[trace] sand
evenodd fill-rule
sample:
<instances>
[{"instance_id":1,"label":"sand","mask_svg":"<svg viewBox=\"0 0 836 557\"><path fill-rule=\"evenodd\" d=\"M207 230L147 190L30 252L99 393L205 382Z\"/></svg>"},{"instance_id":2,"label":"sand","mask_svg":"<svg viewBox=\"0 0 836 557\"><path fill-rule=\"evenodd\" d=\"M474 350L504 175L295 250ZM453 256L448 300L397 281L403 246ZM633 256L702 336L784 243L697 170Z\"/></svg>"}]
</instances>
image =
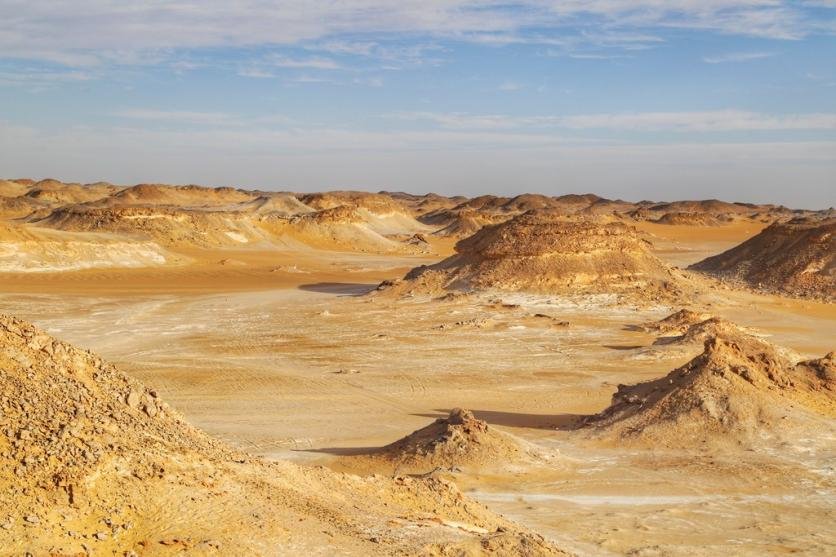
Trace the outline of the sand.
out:
<instances>
[{"instance_id":1,"label":"sand","mask_svg":"<svg viewBox=\"0 0 836 557\"><path fill-rule=\"evenodd\" d=\"M702 344L654 345L661 331L642 328L685 307L702 316L717 316L753 331L804 359L818 358L836 348L836 307L832 303L761 293L696 277L704 288L686 303L629 304L606 293L589 294L486 291L457 296L418 295L404 299L369 295L381 281L401 277L410 269L451 256L454 239L427 234L433 253L366 253L317 247L302 250L286 246L166 247L179 261L161 266L30 273L0 273L2 311L33 322L53 335L98 354L153 390L189 422L232 448L273 461L284 471L320 465L343 471L346 458L384 447L448 415L453 408L467 408L490 428L555 456L549 463L516 461L514 467L451 466L427 479L454 483L465 494L524 528L536 531L562 549L582 555L777 555L791 552L824 556L834 552L834 443L826 428L808 429L776 443L718 447L710 444L637 446L589 437L576 428L580 419L607 409L618 386L658 379L700 355ZM629 222L652 239L651 252L667 265L683 267L730 248L760 232L768 223L750 219L712 226ZM350 529L324 534L317 521L293 530L309 551L335 547L360 554L371 546ZM219 516L206 512L200 519L203 539L234 539L235 530L211 529ZM308 476L320 495L347 487L321 470ZM409 529L440 524L414 515ZM504 543L502 535L485 545L476 537L477 550ZM358 479L359 484L390 481L391 468L378 480ZM242 512L265 512L260 499L254 508L242 507ZM434 470L419 465L407 472L418 475ZM693 205L664 210L693 212ZM450 207L445 201L429 200L439 208ZM420 507L415 498L402 505Z\"/></svg>"}]
</instances>

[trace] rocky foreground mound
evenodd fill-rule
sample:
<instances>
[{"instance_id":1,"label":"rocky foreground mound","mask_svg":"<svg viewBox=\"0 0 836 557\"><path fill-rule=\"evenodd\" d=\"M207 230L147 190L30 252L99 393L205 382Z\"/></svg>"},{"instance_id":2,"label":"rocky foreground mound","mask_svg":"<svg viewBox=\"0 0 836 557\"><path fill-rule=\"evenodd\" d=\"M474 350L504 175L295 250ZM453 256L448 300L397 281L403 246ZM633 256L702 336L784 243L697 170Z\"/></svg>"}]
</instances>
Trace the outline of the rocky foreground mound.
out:
<instances>
[{"instance_id":1,"label":"rocky foreground mound","mask_svg":"<svg viewBox=\"0 0 836 557\"><path fill-rule=\"evenodd\" d=\"M548 461L548 455L543 451L529 445L525 441L495 430L484 421L476 418L471 411L457 408L452 410L447 418L438 418L431 424L397 441L361 457L382 462L396 473L431 473L437 470L500 468L517 465L524 462Z\"/></svg>"},{"instance_id":2,"label":"rocky foreground mound","mask_svg":"<svg viewBox=\"0 0 836 557\"><path fill-rule=\"evenodd\" d=\"M352 555L398 554L469 555L492 549L510 555L562 555L540 537L523 531L463 497L453 485L438 479L356 477L278 462L263 462L233 450L193 428L163 402L157 392L138 383L90 353L60 342L33 326L11 317L0 316L0 546L5 554L240 555L338 553Z\"/></svg>"},{"instance_id":3,"label":"rocky foreground mound","mask_svg":"<svg viewBox=\"0 0 836 557\"><path fill-rule=\"evenodd\" d=\"M638 326L638 329L648 332L657 333L666 336L680 335L685 333L689 327L709 318L709 315L684 308L673 313L658 321L651 321Z\"/></svg>"},{"instance_id":4,"label":"rocky foreground mound","mask_svg":"<svg viewBox=\"0 0 836 557\"><path fill-rule=\"evenodd\" d=\"M622 223L596 219L565 218L551 212L531 211L504 223L484 228L472 236L458 242L455 247L457 254L437 264L413 269L405 278L408 287L426 290L501 290L555 293L599 293L634 294L643 298L652 298L676 293L678 277L650 252L648 243L639 237L635 229Z\"/></svg>"},{"instance_id":5,"label":"rocky foreground mound","mask_svg":"<svg viewBox=\"0 0 836 557\"><path fill-rule=\"evenodd\" d=\"M754 329L744 327L720 317L687 309L681 309L660 320L645 323L637 327L640 330L659 335L654 344L698 344L702 346L710 337L732 337L741 335L750 336L759 336ZM775 347L780 353L790 353L787 349Z\"/></svg>"},{"instance_id":6,"label":"rocky foreground mound","mask_svg":"<svg viewBox=\"0 0 836 557\"><path fill-rule=\"evenodd\" d=\"M613 396L612 405L599 414L586 418L584 428L606 437L640 440L671 446L693 446L706 442L725 444L748 444L798 428L833 427L832 417L836 417L836 364L833 352L823 358L793 364L777 348L766 342L742 333L728 332L722 336L712 336L705 341L703 353L662 378L633 385L620 385ZM821 422L810 426L810 420Z\"/></svg>"},{"instance_id":7,"label":"rocky foreground mound","mask_svg":"<svg viewBox=\"0 0 836 557\"><path fill-rule=\"evenodd\" d=\"M725 252L694 264L689 268L722 278L743 282L755 288L800 296L817 297L836 301L836 240L833 235L836 230L836 218L819 219L800 218L784 223L774 223L752 238Z\"/></svg>"},{"instance_id":8,"label":"rocky foreground mound","mask_svg":"<svg viewBox=\"0 0 836 557\"><path fill-rule=\"evenodd\" d=\"M752 335L752 331L720 317L713 316L694 322L678 330L669 329L661 334L655 341L654 345L676 344L685 345L702 345L712 337L732 337L740 335Z\"/></svg>"}]
</instances>

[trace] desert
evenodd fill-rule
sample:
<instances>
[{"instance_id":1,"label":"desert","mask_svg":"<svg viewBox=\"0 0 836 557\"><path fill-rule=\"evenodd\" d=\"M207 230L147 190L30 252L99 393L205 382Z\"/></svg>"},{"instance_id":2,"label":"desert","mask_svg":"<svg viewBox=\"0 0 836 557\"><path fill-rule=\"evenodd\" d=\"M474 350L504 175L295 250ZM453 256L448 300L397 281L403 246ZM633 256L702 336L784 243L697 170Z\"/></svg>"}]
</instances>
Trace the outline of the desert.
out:
<instances>
[{"instance_id":1,"label":"desert","mask_svg":"<svg viewBox=\"0 0 836 557\"><path fill-rule=\"evenodd\" d=\"M836 551L836 0L240 0L228 1L0 0L0 557L832 557Z\"/></svg>"},{"instance_id":2,"label":"desert","mask_svg":"<svg viewBox=\"0 0 836 557\"><path fill-rule=\"evenodd\" d=\"M824 525L834 513L832 470L836 393L834 358L833 251L816 227L830 227L829 213L700 202L680 204L711 219L650 220L638 203L619 202L611 212L593 212L601 197L475 200L338 191L316 195L173 186L87 186L48 180L50 196L28 214L6 216L2 248L2 478L4 489L0 545L6 554L298 554L702 555L829 554L836 541ZM481 214L479 230L459 240L437 213L462 205ZM722 279L709 269L735 269L742 249L758 282ZM6 180L3 192L12 200L43 190L44 181ZM775 232L805 249L769 251L758 238ZM732 263L705 265L720 256Z\"/></svg>"}]
</instances>

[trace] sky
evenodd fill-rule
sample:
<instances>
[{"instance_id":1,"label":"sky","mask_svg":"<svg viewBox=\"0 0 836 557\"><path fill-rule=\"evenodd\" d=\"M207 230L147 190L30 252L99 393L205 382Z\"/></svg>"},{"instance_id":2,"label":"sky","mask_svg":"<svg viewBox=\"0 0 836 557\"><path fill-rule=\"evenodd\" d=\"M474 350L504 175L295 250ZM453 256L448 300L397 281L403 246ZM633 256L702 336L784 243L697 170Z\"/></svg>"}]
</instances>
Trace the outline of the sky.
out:
<instances>
[{"instance_id":1,"label":"sky","mask_svg":"<svg viewBox=\"0 0 836 557\"><path fill-rule=\"evenodd\" d=\"M535 192L553 195L588 192L635 201L715 198L813 208L836 206L836 0L485 0L186 0L132 2L109 0L0 0L0 176L82 181L189 183L294 191L357 189L471 195Z\"/></svg>"}]
</instances>

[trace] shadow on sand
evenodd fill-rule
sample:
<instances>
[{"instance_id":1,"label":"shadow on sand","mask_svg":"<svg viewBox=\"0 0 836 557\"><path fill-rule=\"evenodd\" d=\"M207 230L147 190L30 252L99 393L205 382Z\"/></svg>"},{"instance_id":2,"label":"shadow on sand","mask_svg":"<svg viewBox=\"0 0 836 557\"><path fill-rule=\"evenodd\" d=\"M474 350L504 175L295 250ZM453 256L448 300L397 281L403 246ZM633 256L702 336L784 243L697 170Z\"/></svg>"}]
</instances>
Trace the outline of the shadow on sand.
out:
<instances>
[{"instance_id":1,"label":"shadow on sand","mask_svg":"<svg viewBox=\"0 0 836 557\"><path fill-rule=\"evenodd\" d=\"M351 456L368 455L380 451L381 447L325 447L323 448L299 449L291 449L295 452L302 452L328 454L338 456Z\"/></svg>"},{"instance_id":2,"label":"shadow on sand","mask_svg":"<svg viewBox=\"0 0 836 557\"><path fill-rule=\"evenodd\" d=\"M472 413L477 418L485 421L490 425L520 428L545 429L568 431L577 429L585 415L571 414L537 414L505 412L473 409ZM434 418L445 418L449 415L450 409L436 409L437 414L414 414L412 415Z\"/></svg>"},{"instance_id":3,"label":"shadow on sand","mask_svg":"<svg viewBox=\"0 0 836 557\"><path fill-rule=\"evenodd\" d=\"M327 293L342 296L362 296L376 289L379 284L358 283L320 282L320 283L303 284L298 286L299 290L322 293Z\"/></svg>"},{"instance_id":4,"label":"shadow on sand","mask_svg":"<svg viewBox=\"0 0 836 557\"><path fill-rule=\"evenodd\" d=\"M603 347L613 350L617 350L626 351L644 348L644 345L603 345Z\"/></svg>"},{"instance_id":5,"label":"shadow on sand","mask_svg":"<svg viewBox=\"0 0 836 557\"><path fill-rule=\"evenodd\" d=\"M543 429L566 431L571 431L579 428L586 415L572 414L551 414L547 415L537 414L503 412L486 410L471 410L475 417L485 421L492 425L520 428ZM324 447L322 448L300 449L293 449L294 451L303 452L327 454L338 456L347 456L370 455L379 452L384 447ZM450 409L436 409L434 413L421 413L412 415L436 419L449 417ZM403 436L407 435L411 432L404 431Z\"/></svg>"}]
</instances>

